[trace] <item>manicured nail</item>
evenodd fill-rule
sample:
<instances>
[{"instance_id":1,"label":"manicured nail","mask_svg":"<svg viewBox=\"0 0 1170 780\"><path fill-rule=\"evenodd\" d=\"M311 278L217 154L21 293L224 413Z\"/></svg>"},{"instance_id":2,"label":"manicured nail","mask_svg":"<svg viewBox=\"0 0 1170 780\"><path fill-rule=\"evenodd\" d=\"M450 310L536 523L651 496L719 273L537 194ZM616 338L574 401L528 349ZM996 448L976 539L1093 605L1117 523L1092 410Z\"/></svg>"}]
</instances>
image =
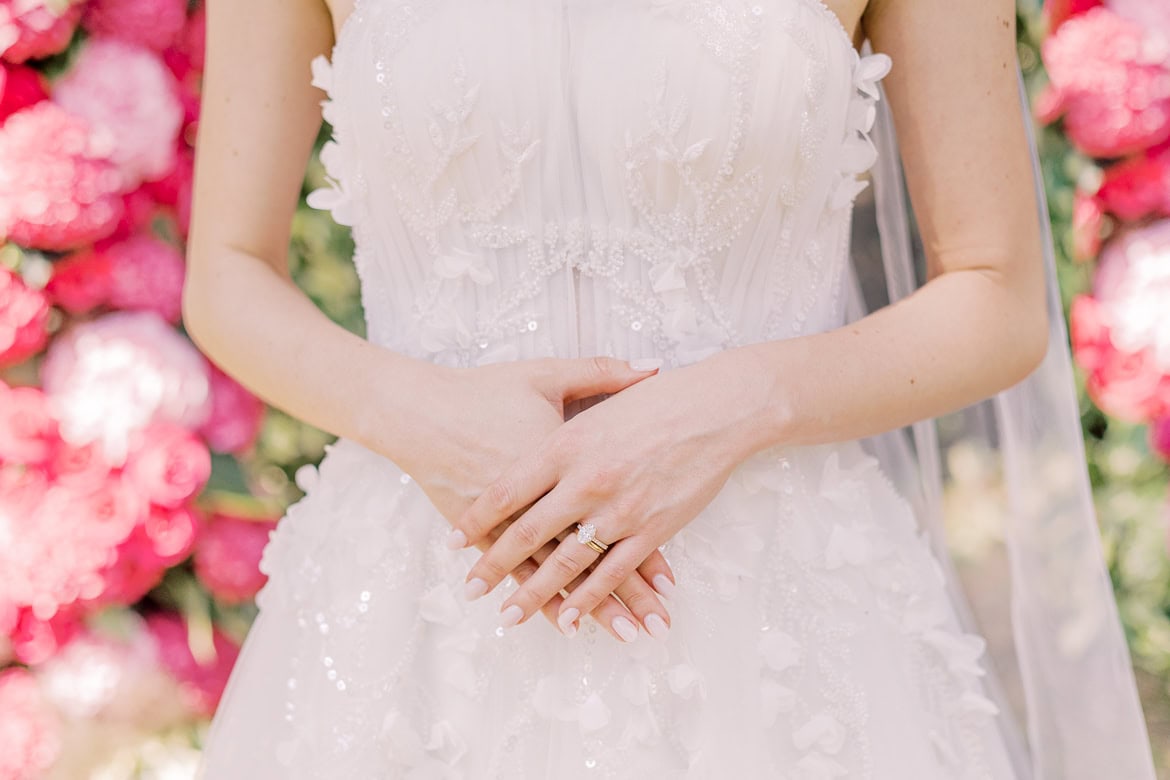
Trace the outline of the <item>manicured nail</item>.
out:
<instances>
[{"instance_id":1,"label":"manicured nail","mask_svg":"<svg viewBox=\"0 0 1170 780\"><path fill-rule=\"evenodd\" d=\"M466 600L470 601L478 598L487 592L487 583L483 579L476 577L469 581L465 584L464 593Z\"/></svg>"},{"instance_id":2,"label":"manicured nail","mask_svg":"<svg viewBox=\"0 0 1170 780\"><path fill-rule=\"evenodd\" d=\"M623 616L618 616L613 620L611 625L616 633L626 642L633 642L637 637L637 628L630 620Z\"/></svg>"},{"instance_id":3,"label":"manicured nail","mask_svg":"<svg viewBox=\"0 0 1170 780\"><path fill-rule=\"evenodd\" d=\"M463 547L467 544L467 539L465 535L461 530L456 528L449 533L447 539L447 547L451 549L458 549Z\"/></svg>"},{"instance_id":4,"label":"manicured nail","mask_svg":"<svg viewBox=\"0 0 1170 780\"><path fill-rule=\"evenodd\" d=\"M644 623L645 627L653 638L660 639L665 637L669 628L661 616L655 613L651 613L645 618Z\"/></svg>"},{"instance_id":5,"label":"manicured nail","mask_svg":"<svg viewBox=\"0 0 1170 780\"><path fill-rule=\"evenodd\" d=\"M653 577L652 583L655 589L663 596L668 599L673 597L675 590L675 584L663 574L658 574Z\"/></svg>"},{"instance_id":6,"label":"manicured nail","mask_svg":"<svg viewBox=\"0 0 1170 780\"><path fill-rule=\"evenodd\" d=\"M628 361L630 368L635 371L651 371L662 367L665 361L660 358L640 358Z\"/></svg>"},{"instance_id":7,"label":"manicured nail","mask_svg":"<svg viewBox=\"0 0 1170 780\"><path fill-rule=\"evenodd\" d=\"M516 604L512 604L501 613L500 621L500 625L504 627L509 627L515 625L520 619L523 613L522 608Z\"/></svg>"},{"instance_id":8,"label":"manicured nail","mask_svg":"<svg viewBox=\"0 0 1170 780\"><path fill-rule=\"evenodd\" d=\"M568 636L572 636L576 631L576 627L572 625L579 614L579 609L575 608L570 608L559 614L557 620L559 628Z\"/></svg>"}]
</instances>

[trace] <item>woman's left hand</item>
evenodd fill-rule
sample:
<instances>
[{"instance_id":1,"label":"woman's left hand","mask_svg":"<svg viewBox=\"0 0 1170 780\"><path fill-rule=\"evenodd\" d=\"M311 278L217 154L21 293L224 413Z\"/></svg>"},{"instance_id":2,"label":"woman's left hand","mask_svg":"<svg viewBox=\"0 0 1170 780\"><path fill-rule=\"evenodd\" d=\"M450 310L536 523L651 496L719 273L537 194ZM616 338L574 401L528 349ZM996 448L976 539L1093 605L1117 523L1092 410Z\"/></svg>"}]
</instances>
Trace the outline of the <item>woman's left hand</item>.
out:
<instances>
[{"instance_id":1,"label":"woman's left hand","mask_svg":"<svg viewBox=\"0 0 1170 780\"><path fill-rule=\"evenodd\" d=\"M610 545L599 562L599 554L570 533L532 575L501 606L503 626L523 622L595 562L590 575L564 599L558 621L563 630L590 611L634 571L646 557L696 517L710 503L738 464L768 443L759 441L758 415L767 393L761 382L752 382L746 357L729 350L692 365L653 376L581 412L555 430L533 453L518 460L481 494L455 524L473 545L521 508L534 505L510 525L472 567L466 580L483 579L489 592L522 561L577 522L594 524L597 539ZM629 641L637 636L628 627Z\"/></svg>"}]
</instances>

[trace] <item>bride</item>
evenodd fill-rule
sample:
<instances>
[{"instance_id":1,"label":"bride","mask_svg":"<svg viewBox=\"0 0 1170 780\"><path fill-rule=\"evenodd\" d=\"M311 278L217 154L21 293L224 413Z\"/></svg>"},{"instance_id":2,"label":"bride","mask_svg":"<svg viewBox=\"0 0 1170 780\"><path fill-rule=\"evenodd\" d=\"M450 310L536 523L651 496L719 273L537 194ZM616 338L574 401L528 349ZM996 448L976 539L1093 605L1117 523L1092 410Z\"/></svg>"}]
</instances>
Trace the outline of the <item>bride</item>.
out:
<instances>
[{"instance_id":1,"label":"bride","mask_svg":"<svg viewBox=\"0 0 1170 780\"><path fill-rule=\"evenodd\" d=\"M297 475L306 496L290 508L265 549L259 612L209 733L201 771L206 778L1153 778L1128 662L1116 676L1035 678L1041 706L1029 719L1030 750L1022 752L988 672L983 637L966 628L924 531L924 514L865 441L1007 391L1067 348L1049 337L1043 224L1036 207L1031 151L1018 93L1014 10L1009 0L355 0L212 0L184 314L189 334L217 362L270 403L339 437L320 466ZM871 136L883 94L901 142L901 160L927 257L929 282L896 303L851 319L851 208L878 156ZM321 154L330 182L308 198L354 232L368 338L337 327L293 285L285 262L291 220L322 115L334 132ZM1116 616L1107 611L1095 634L1117 644ZM1097 701L1094 712L1053 703Z\"/></svg>"}]
</instances>

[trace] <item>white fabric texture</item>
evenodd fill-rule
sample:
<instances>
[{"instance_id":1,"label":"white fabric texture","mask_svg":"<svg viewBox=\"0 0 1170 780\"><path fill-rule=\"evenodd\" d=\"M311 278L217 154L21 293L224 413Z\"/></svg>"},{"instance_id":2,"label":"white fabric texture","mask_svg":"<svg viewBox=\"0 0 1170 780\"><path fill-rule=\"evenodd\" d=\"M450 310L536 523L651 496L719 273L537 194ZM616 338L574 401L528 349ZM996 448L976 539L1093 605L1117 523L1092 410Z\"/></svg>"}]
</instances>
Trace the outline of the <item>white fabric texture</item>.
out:
<instances>
[{"instance_id":1,"label":"white fabric texture","mask_svg":"<svg viewBox=\"0 0 1170 780\"><path fill-rule=\"evenodd\" d=\"M281 520L264 554L260 608L209 734L200 773L204 778L464 778L1016 778L984 679L983 638L962 628L921 517L860 442L769 449L740 466L708 508L661 549L679 581L668 637L621 644L586 617L577 636L565 639L539 615L514 629L498 628L498 607L516 587L511 579L477 602L462 601L461 582L480 551L446 549L447 524L408 476L384 458L344 438L330 447L320 467L297 475L306 494ZM322 153L331 184L309 200L353 229L370 340L437 363L464 366L539 356L662 357L667 371L736 345L825 331L846 322L851 207L877 154L869 136L888 56L859 57L836 16L817 0L358 0L329 58L315 59L312 76L335 134Z\"/></svg>"}]
</instances>

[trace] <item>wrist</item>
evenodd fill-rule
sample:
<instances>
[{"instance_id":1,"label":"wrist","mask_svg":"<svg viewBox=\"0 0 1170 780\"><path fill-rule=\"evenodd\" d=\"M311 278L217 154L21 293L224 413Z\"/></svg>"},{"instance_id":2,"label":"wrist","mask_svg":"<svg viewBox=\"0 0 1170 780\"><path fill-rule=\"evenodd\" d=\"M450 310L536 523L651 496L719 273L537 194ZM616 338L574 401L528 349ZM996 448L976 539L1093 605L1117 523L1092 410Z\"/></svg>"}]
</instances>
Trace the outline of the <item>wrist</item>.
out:
<instances>
[{"instance_id":1,"label":"wrist","mask_svg":"<svg viewBox=\"0 0 1170 780\"><path fill-rule=\"evenodd\" d=\"M785 394L785 384L779 381L774 359L764 344L754 344L717 353L710 358L711 382L720 394L719 407L727 411L727 440L732 443L734 458L742 461L762 450L785 442L792 418L791 401Z\"/></svg>"},{"instance_id":2,"label":"wrist","mask_svg":"<svg viewBox=\"0 0 1170 780\"><path fill-rule=\"evenodd\" d=\"M366 356L365 370L359 373L357 391L350 406L354 438L365 447L381 454L403 467L407 455L423 446L428 425L426 411L438 405L432 402L449 391L456 370L371 345L374 353Z\"/></svg>"}]
</instances>

